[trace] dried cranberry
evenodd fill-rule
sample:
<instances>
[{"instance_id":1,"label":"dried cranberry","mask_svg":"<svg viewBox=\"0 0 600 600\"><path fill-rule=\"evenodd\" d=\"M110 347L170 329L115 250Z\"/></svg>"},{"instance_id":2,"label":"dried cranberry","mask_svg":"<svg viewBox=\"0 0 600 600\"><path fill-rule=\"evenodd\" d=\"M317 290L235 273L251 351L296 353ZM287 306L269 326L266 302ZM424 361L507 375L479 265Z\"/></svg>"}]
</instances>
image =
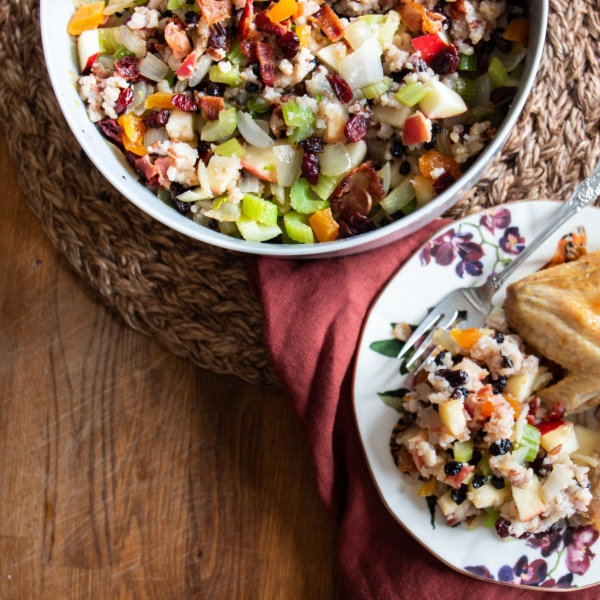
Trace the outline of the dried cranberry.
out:
<instances>
[{"instance_id":1,"label":"dried cranberry","mask_svg":"<svg viewBox=\"0 0 600 600\"><path fill-rule=\"evenodd\" d=\"M509 536L509 525L510 525L509 521L503 518L499 518L495 524L495 528L497 533L499 537L503 539Z\"/></svg>"},{"instance_id":2,"label":"dried cranberry","mask_svg":"<svg viewBox=\"0 0 600 600\"><path fill-rule=\"evenodd\" d=\"M466 500L467 496L467 485L462 484L459 489L453 489L451 492L451 497L455 504L460 505Z\"/></svg>"},{"instance_id":3,"label":"dried cranberry","mask_svg":"<svg viewBox=\"0 0 600 600\"><path fill-rule=\"evenodd\" d=\"M345 135L349 142L358 142L366 135L367 131L367 123L365 118L361 115L353 115L348 121L345 127Z\"/></svg>"},{"instance_id":4,"label":"dried cranberry","mask_svg":"<svg viewBox=\"0 0 600 600\"><path fill-rule=\"evenodd\" d=\"M303 141L299 144L306 152L317 153L322 153L324 150L324 144L322 139L314 136L313 136Z\"/></svg>"},{"instance_id":5,"label":"dried cranberry","mask_svg":"<svg viewBox=\"0 0 600 600\"><path fill-rule=\"evenodd\" d=\"M517 91L517 87L498 87L491 91L490 96L490 101L497 105L510 101L513 99Z\"/></svg>"},{"instance_id":6,"label":"dried cranberry","mask_svg":"<svg viewBox=\"0 0 600 600\"><path fill-rule=\"evenodd\" d=\"M130 151L125 151L124 154L126 158L126 159L129 163L131 165L139 172L143 175L137 168L136 164L140 157L134 153Z\"/></svg>"},{"instance_id":7,"label":"dried cranberry","mask_svg":"<svg viewBox=\"0 0 600 600\"><path fill-rule=\"evenodd\" d=\"M351 101L353 97L353 93L351 88L347 82L343 78L338 75L334 74L329 74L327 78L337 98L343 103L347 103Z\"/></svg>"},{"instance_id":8,"label":"dried cranberry","mask_svg":"<svg viewBox=\"0 0 600 600\"><path fill-rule=\"evenodd\" d=\"M300 46L300 42L298 36L294 32L290 31L284 35L277 39L277 44L283 48L284 48L284 55L287 60L292 60L298 53Z\"/></svg>"},{"instance_id":9,"label":"dried cranberry","mask_svg":"<svg viewBox=\"0 0 600 600\"><path fill-rule=\"evenodd\" d=\"M402 159L406 157L406 148L402 142L396 139L393 143L390 148L390 155L394 158Z\"/></svg>"},{"instance_id":10,"label":"dried cranberry","mask_svg":"<svg viewBox=\"0 0 600 600\"><path fill-rule=\"evenodd\" d=\"M478 52L477 65L478 71L482 73L486 73L489 67L490 55L494 48L493 42L489 41L487 42L483 42L480 47L478 45Z\"/></svg>"},{"instance_id":11,"label":"dried cranberry","mask_svg":"<svg viewBox=\"0 0 600 600\"><path fill-rule=\"evenodd\" d=\"M125 56L115 63L115 69L118 75L131 82L136 82L140 76L140 72L138 66L140 61L137 57Z\"/></svg>"},{"instance_id":12,"label":"dried cranberry","mask_svg":"<svg viewBox=\"0 0 600 600\"><path fill-rule=\"evenodd\" d=\"M435 376L441 377L447 380L449 384L453 387L457 387L462 386L469 382L469 374L462 370L442 369L435 372Z\"/></svg>"},{"instance_id":13,"label":"dried cranberry","mask_svg":"<svg viewBox=\"0 0 600 600\"><path fill-rule=\"evenodd\" d=\"M146 126L150 128L161 128L165 126L169 120L170 114L169 110L165 109L161 109L154 112L144 119L143 121Z\"/></svg>"},{"instance_id":14,"label":"dried cranberry","mask_svg":"<svg viewBox=\"0 0 600 600\"><path fill-rule=\"evenodd\" d=\"M493 475L490 481L494 488L499 489L503 489L505 486L505 482L504 478Z\"/></svg>"},{"instance_id":15,"label":"dried cranberry","mask_svg":"<svg viewBox=\"0 0 600 600\"><path fill-rule=\"evenodd\" d=\"M189 97L182 94L175 94L171 99L172 104L177 108L183 111L190 112L196 112L197 108L195 102Z\"/></svg>"},{"instance_id":16,"label":"dried cranberry","mask_svg":"<svg viewBox=\"0 0 600 600\"><path fill-rule=\"evenodd\" d=\"M226 86L213 82L209 82L206 86L205 91L206 95L211 96L223 96L224 91Z\"/></svg>"},{"instance_id":17,"label":"dried cranberry","mask_svg":"<svg viewBox=\"0 0 600 600\"><path fill-rule=\"evenodd\" d=\"M498 441L491 444L489 448L489 451L492 456L499 456L507 454L513 447L513 443L508 439L502 439Z\"/></svg>"},{"instance_id":18,"label":"dried cranberry","mask_svg":"<svg viewBox=\"0 0 600 600\"><path fill-rule=\"evenodd\" d=\"M511 53L512 48L512 42L505 39L502 35L504 31L504 28L496 28L492 33L491 38L494 44L499 51L505 54Z\"/></svg>"},{"instance_id":19,"label":"dried cranberry","mask_svg":"<svg viewBox=\"0 0 600 600\"><path fill-rule=\"evenodd\" d=\"M437 144L437 138L436 136L432 134L430 141L423 144L424 149L427 150L432 150L436 148Z\"/></svg>"},{"instance_id":20,"label":"dried cranberry","mask_svg":"<svg viewBox=\"0 0 600 600\"><path fill-rule=\"evenodd\" d=\"M490 382L492 385L492 390L494 394L502 394L507 384L508 380L507 376L497 376L491 378Z\"/></svg>"},{"instance_id":21,"label":"dried cranberry","mask_svg":"<svg viewBox=\"0 0 600 600\"><path fill-rule=\"evenodd\" d=\"M503 343L505 338L504 339L504 334L503 334L499 332L494 335L493 339L499 344Z\"/></svg>"},{"instance_id":22,"label":"dried cranberry","mask_svg":"<svg viewBox=\"0 0 600 600\"><path fill-rule=\"evenodd\" d=\"M122 145L122 138L123 128L118 124L116 120L107 118L99 122L98 125L99 129L106 139L115 143L120 146Z\"/></svg>"},{"instance_id":23,"label":"dried cranberry","mask_svg":"<svg viewBox=\"0 0 600 600\"><path fill-rule=\"evenodd\" d=\"M117 115L121 115L133 101L134 97L134 91L130 88L124 88L121 92L115 104L114 109Z\"/></svg>"},{"instance_id":24,"label":"dried cranberry","mask_svg":"<svg viewBox=\"0 0 600 600\"><path fill-rule=\"evenodd\" d=\"M250 94L255 94L259 92L260 90L260 86L256 83L251 82L247 82L245 85L245 91Z\"/></svg>"},{"instance_id":25,"label":"dried cranberry","mask_svg":"<svg viewBox=\"0 0 600 600\"><path fill-rule=\"evenodd\" d=\"M435 56L430 62L430 66L435 73L439 75L446 75L454 73L458 70L459 62L459 54L455 45L451 43Z\"/></svg>"},{"instance_id":26,"label":"dried cranberry","mask_svg":"<svg viewBox=\"0 0 600 600\"><path fill-rule=\"evenodd\" d=\"M449 172L444 172L441 176L436 179L432 186L434 190L437 194L440 194L449 188L455 181L453 175Z\"/></svg>"},{"instance_id":27,"label":"dried cranberry","mask_svg":"<svg viewBox=\"0 0 600 600\"><path fill-rule=\"evenodd\" d=\"M317 185L319 180L319 175L320 163L319 159L315 153L309 152L305 152L302 163L302 173L311 185Z\"/></svg>"},{"instance_id":28,"label":"dried cranberry","mask_svg":"<svg viewBox=\"0 0 600 600\"><path fill-rule=\"evenodd\" d=\"M407 161L403 161L399 168L399 173L402 175L408 175L411 171L411 167L409 162Z\"/></svg>"},{"instance_id":29,"label":"dried cranberry","mask_svg":"<svg viewBox=\"0 0 600 600\"><path fill-rule=\"evenodd\" d=\"M563 418L566 411L565 407L562 402L557 402L552 405L550 412L547 417L547 420L555 420Z\"/></svg>"},{"instance_id":30,"label":"dried cranberry","mask_svg":"<svg viewBox=\"0 0 600 600\"><path fill-rule=\"evenodd\" d=\"M441 126L438 124L440 123L433 123L431 129L431 130L433 134L437 134L441 132Z\"/></svg>"},{"instance_id":31,"label":"dried cranberry","mask_svg":"<svg viewBox=\"0 0 600 600\"><path fill-rule=\"evenodd\" d=\"M463 465L462 462L451 460L444 465L444 473L448 476L452 477L458 475L462 469Z\"/></svg>"},{"instance_id":32,"label":"dried cranberry","mask_svg":"<svg viewBox=\"0 0 600 600\"><path fill-rule=\"evenodd\" d=\"M193 11L189 11L185 13L184 18L185 21L188 26L196 26L199 22L200 18L199 14Z\"/></svg>"},{"instance_id":33,"label":"dried cranberry","mask_svg":"<svg viewBox=\"0 0 600 600\"><path fill-rule=\"evenodd\" d=\"M354 214L348 219L340 223L339 233L341 238L346 238L365 233L375 230L375 225L365 216L361 214Z\"/></svg>"}]
</instances>

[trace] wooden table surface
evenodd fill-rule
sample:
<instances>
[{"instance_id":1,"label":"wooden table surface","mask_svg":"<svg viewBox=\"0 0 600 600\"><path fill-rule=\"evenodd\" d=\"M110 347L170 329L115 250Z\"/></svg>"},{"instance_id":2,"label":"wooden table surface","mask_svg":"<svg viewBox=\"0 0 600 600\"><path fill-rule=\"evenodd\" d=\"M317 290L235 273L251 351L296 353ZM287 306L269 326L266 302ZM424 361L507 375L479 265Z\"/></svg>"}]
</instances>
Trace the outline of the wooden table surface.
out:
<instances>
[{"instance_id":1,"label":"wooden table surface","mask_svg":"<svg viewBox=\"0 0 600 600\"><path fill-rule=\"evenodd\" d=\"M0 599L5 600L124 600L331 599L335 597L334 532L316 494L308 453L291 413L281 394L203 371L164 350L159 344L130 330L95 298L94 293L70 271L68 265L52 248L26 204L3 138L0 142Z\"/></svg>"}]
</instances>

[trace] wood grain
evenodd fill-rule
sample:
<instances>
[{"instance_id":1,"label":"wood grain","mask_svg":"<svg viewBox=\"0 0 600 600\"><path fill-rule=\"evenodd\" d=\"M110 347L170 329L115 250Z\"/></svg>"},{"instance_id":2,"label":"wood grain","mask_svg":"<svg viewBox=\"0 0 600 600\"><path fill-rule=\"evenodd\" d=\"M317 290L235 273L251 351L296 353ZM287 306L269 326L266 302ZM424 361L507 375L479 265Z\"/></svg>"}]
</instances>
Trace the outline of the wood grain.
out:
<instances>
[{"instance_id":1,"label":"wood grain","mask_svg":"<svg viewBox=\"0 0 600 600\"><path fill-rule=\"evenodd\" d=\"M134 333L98 302L52 249L26 204L3 140L0 144L0 547L0 599L17 600L260 599L326 599L335 598L333 530L316 495L307 450L282 394L202 371L168 353L154 341Z\"/></svg>"}]
</instances>

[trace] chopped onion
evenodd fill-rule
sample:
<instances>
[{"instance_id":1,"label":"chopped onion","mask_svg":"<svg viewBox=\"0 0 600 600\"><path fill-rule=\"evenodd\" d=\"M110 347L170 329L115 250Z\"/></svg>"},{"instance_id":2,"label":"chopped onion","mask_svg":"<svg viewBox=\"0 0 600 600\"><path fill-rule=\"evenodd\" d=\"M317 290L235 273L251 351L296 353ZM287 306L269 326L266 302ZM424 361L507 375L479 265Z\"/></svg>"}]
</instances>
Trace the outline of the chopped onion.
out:
<instances>
[{"instance_id":1,"label":"chopped onion","mask_svg":"<svg viewBox=\"0 0 600 600\"><path fill-rule=\"evenodd\" d=\"M141 81L133 85L134 98L128 109L128 112L132 112L138 116L141 116L146 111L145 104L146 98L153 93L153 88L154 87L143 81Z\"/></svg>"},{"instance_id":2,"label":"chopped onion","mask_svg":"<svg viewBox=\"0 0 600 600\"><path fill-rule=\"evenodd\" d=\"M201 189L203 193L205 198L210 198L215 197L211 189L210 180L208 175L208 171L206 166L201 159L198 163L197 171Z\"/></svg>"},{"instance_id":3,"label":"chopped onion","mask_svg":"<svg viewBox=\"0 0 600 600\"><path fill-rule=\"evenodd\" d=\"M105 68L112 73L114 71L115 59L112 55L104 54L100 54L96 60Z\"/></svg>"},{"instance_id":4,"label":"chopped onion","mask_svg":"<svg viewBox=\"0 0 600 600\"><path fill-rule=\"evenodd\" d=\"M374 38L372 31L365 21L359 20L355 20L346 27L344 31L344 36L352 48L355 50L361 46L366 41L371 38Z\"/></svg>"},{"instance_id":5,"label":"chopped onion","mask_svg":"<svg viewBox=\"0 0 600 600\"><path fill-rule=\"evenodd\" d=\"M142 58L146 56L147 48L146 41L137 36L129 27L124 25L115 30L114 34L116 42L124 46L130 51L134 53L138 58Z\"/></svg>"},{"instance_id":6,"label":"chopped onion","mask_svg":"<svg viewBox=\"0 0 600 600\"><path fill-rule=\"evenodd\" d=\"M121 12L126 9L134 7L135 3L135 0L109 0L108 5L105 7L104 12L105 15L111 15L116 13Z\"/></svg>"},{"instance_id":7,"label":"chopped onion","mask_svg":"<svg viewBox=\"0 0 600 600\"><path fill-rule=\"evenodd\" d=\"M166 128L150 128L148 127L144 135L144 146L147 148L157 141L161 142L166 141L170 139L168 134Z\"/></svg>"},{"instance_id":8,"label":"chopped onion","mask_svg":"<svg viewBox=\"0 0 600 600\"><path fill-rule=\"evenodd\" d=\"M390 162L387 162L381 170L377 173L382 181L382 186L385 194L387 194L390 188L391 184L391 167Z\"/></svg>"},{"instance_id":9,"label":"chopped onion","mask_svg":"<svg viewBox=\"0 0 600 600\"><path fill-rule=\"evenodd\" d=\"M290 187L299 179L301 172L301 166L303 154L302 150L296 149L289 144L283 144L274 147L273 151L275 155L275 159L277 178L277 183L284 187Z\"/></svg>"},{"instance_id":10,"label":"chopped onion","mask_svg":"<svg viewBox=\"0 0 600 600\"><path fill-rule=\"evenodd\" d=\"M571 468L560 463L558 464L554 464L553 469L545 483L541 488L541 495L544 502L548 503L554 499L562 490L568 486L573 477Z\"/></svg>"},{"instance_id":11,"label":"chopped onion","mask_svg":"<svg viewBox=\"0 0 600 600\"><path fill-rule=\"evenodd\" d=\"M442 129L442 131L437 135L437 139L438 145L440 152L446 156L451 157L453 156L451 150L451 141L449 135L449 131L446 129Z\"/></svg>"},{"instance_id":12,"label":"chopped onion","mask_svg":"<svg viewBox=\"0 0 600 600\"><path fill-rule=\"evenodd\" d=\"M254 121L266 134L270 134L271 130L268 122L261 119L257 119Z\"/></svg>"},{"instance_id":13,"label":"chopped onion","mask_svg":"<svg viewBox=\"0 0 600 600\"><path fill-rule=\"evenodd\" d=\"M496 57L501 62L508 73L514 70L523 60L527 54L527 48L523 48L522 50L516 53L505 54L501 52L497 49L494 49L490 56L490 58Z\"/></svg>"},{"instance_id":14,"label":"chopped onion","mask_svg":"<svg viewBox=\"0 0 600 600\"><path fill-rule=\"evenodd\" d=\"M279 204L284 205L286 202L286 191L284 187L276 183L273 182L269 183L272 196L276 199Z\"/></svg>"},{"instance_id":15,"label":"chopped onion","mask_svg":"<svg viewBox=\"0 0 600 600\"><path fill-rule=\"evenodd\" d=\"M598 459L591 456L586 455L578 453L573 453L570 457L572 461L581 466L588 466L592 468L596 468L600 463Z\"/></svg>"},{"instance_id":16,"label":"chopped onion","mask_svg":"<svg viewBox=\"0 0 600 600\"><path fill-rule=\"evenodd\" d=\"M206 212L205 215L208 218L213 218L220 221L231 222L237 221L241 216L241 208L240 206L227 201L220 204L217 210L211 210Z\"/></svg>"},{"instance_id":17,"label":"chopped onion","mask_svg":"<svg viewBox=\"0 0 600 600\"><path fill-rule=\"evenodd\" d=\"M527 423L527 417L529 413L529 405L525 404L522 409L518 419L517 420L515 426L515 440L518 444L521 441L523 434L525 426Z\"/></svg>"},{"instance_id":18,"label":"chopped onion","mask_svg":"<svg viewBox=\"0 0 600 600\"><path fill-rule=\"evenodd\" d=\"M196 202L202 200L206 198L204 194L200 188L196 188L195 190L188 190L182 194L176 197L179 200L185 202Z\"/></svg>"},{"instance_id":19,"label":"chopped onion","mask_svg":"<svg viewBox=\"0 0 600 600\"><path fill-rule=\"evenodd\" d=\"M368 39L356 50L344 58L339 65L339 70L340 74L350 86L354 90L358 89L379 81L384 78L383 68L381 60L382 50L379 42L375 39Z\"/></svg>"},{"instance_id":20,"label":"chopped onion","mask_svg":"<svg viewBox=\"0 0 600 600\"><path fill-rule=\"evenodd\" d=\"M255 176L246 171L244 171L243 179L239 186L239 191L246 193L260 194L259 179Z\"/></svg>"},{"instance_id":21,"label":"chopped onion","mask_svg":"<svg viewBox=\"0 0 600 600\"><path fill-rule=\"evenodd\" d=\"M249 144L258 148L264 149L271 145L272 141L271 137L262 130L260 126L256 124L250 115L241 111L238 111L237 116L237 124L240 133Z\"/></svg>"},{"instance_id":22,"label":"chopped onion","mask_svg":"<svg viewBox=\"0 0 600 600\"><path fill-rule=\"evenodd\" d=\"M323 153L319 156L321 168L321 173L327 176L336 176L341 175L349 171L352 167L352 161L350 155L343 144L340 143L326 146Z\"/></svg>"},{"instance_id":23,"label":"chopped onion","mask_svg":"<svg viewBox=\"0 0 600 600\"><path fill-rule=\"evenodd\" d=\"M491 103L490 99L491 87L491 79L487 73L481 76L476 80L475 85L475 106L489 106Z\"/></svg>"},{"instance_id":24,"label":"chopped onion","mask_svg":"<svg viewBox=\"0 0 600 600\"><path fill-rule=\"evenodd\" d=\"M525 446L521 446L515 450L511 453L512 458L518 463L523 465L529 452L529 447Z\"/></svg>"},{"instance_id":25,"label":"chopped onion","mask_svg":"<svg viewBox=\"0 0 600 600\"><path fill-rule=\"evenodd\" d=\"M193 73L188 82L190 87L193 87L197 85L205 78L208 73L213 61L209 55L204 54L197 64Z\"/></svg>"},{"instance_id":26,"label":"chopped onion","mask_svg":"<svg viewBox=\"0 0 600 600\"><path fill-rule=\"evenodd\" d=\"M141 75L153 81L158 82L163 81L169 71L169 66L152 54L148 54L140 64L139 69Z\"/></svg>"}]
</instances>

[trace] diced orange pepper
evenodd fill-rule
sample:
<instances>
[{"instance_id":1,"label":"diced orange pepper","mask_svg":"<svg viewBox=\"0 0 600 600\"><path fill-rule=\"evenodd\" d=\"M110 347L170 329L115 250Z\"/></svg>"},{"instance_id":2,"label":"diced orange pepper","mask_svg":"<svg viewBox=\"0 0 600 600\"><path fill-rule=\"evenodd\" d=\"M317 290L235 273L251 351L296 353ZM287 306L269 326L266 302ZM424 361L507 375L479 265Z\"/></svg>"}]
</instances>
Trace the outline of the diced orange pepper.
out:
<instances>
[{"instance_id":1,"label":"diced orange pepper","mask_svg":"<svg viewBox=\"0 0 600 600\"><path fill-rule=\"evenodd\" d=\"M141 118L135 116L130 114L120 116L118 122L124 130L122 135L122 139L125 149L139 156L144 156L149 153L144 144L144 136L146 131L146 127Z\"/></svg>"},{"instance_id":2,"label":"diced orange pepper","mask_svg":"<svg viewBox=\"0 0 600 600\"><path fill-rule=\"evenodd\" d=\"M434 150L428 151L419 158L419 167L423 176L431 178L431 173L434 169L441 168L451 173L455 180L459 179L461 174L459 164L452 158L444 155Z\"/></svg>"},{"instance_id":3,"label":"diced orange pepper","mask_svg":"<svg viewBox=\"0 0 600 600\"><path fill-rule=\"evenodd\" d=\"M315 212L309 219L309 222L317 238L321 242L326 242L335 240L338 236L339 225L333 218L332 213L330 208Z\"/></svg>"},{"instance_id":4,"label":"diced orange pepper","mask_svg":"<svg viewBox=\"0 0 600 600\"><path fill-rule=\"evenodd\" d=\"M73 16L67 28L68 34L76 36L80 35L85 31L96 29L105 21L106 17L104 13L105 5L105 1L98 1L80 6Z\"/></svg>"},{"instance_id":5,"label":"diced orange pepper","mask_svg":"<svg viewBox=\"0 0 600 600\"><path fill-rule=\"evenodd\" d=\"M272 22L279 23L295 15L297 10L297 5L295 0L280 0L271 7L267 14L269 18Z\"/></svg>"},{"instance_id":6,"label":"diced orange pepper","mask_svg":"<svg viewBox=\"0 0 600 600\"><path fill-rule=\"evenodd\" d=\"M296 30L295 32L299 39L300 43L302 47L306 47L310 44L311 31L311 27L308 25L301 26L297 26Z\"/></svg>"},{"instance_id":7,"label":"diced orange pepper","mask_svg":"<svg viewBox=\"0 0 600 600\"><path fill-rule=\"evenodd\" d=\"M437 480L433 479L428 482L419 488L418 493L419 496L424 497L434 495L435 491L436 481Z\"/></svg>"},{"instance_id":8,"label":"diced orange pepper","mask_svg":"<svg viewBox=\"0 0 600 600\"><path fill-rule=\"evenodd\" d=\"M171 101L174 94L163 92L158 92L147 97L145 101L145 109L151 109L155 108L164 109L173 109L175 108Z\"/></svg>"},{"instance_id":9,"label":"diced orange pepper","mask_svg":"<svg viewBox=\"0 0 600 600\"><path fill-rule=\"evenodd\" d=\"M495 408L495 403L490 400L486 400L481 403L480 407L480 411L481 415L483 418L487 418L491 417L493 413Z\"/></svg>"},{"instance_id":10,"label":"diced orange pepper","mask_svg":"<svg viewBox=\"0 0 600 600\"><path fill-rule=\"evenodd\" d=\"M526 18L517 18L509 23L503 32L502 37L507 40L524 44L528 38L529 32L529 20Z\"/></svg>"},{"instance_id":11,"label":"diced orange pepper","mask_svg":"<svg viewBox=\"0 0 600 600\"><path fill-rule=\"evenodd\" d=\"M469 349L479 340L482 334L480 328L471 328L467 329L454 329L450 332L455 341L459 344L462 348Z\"/></svg>"},{"instance_id":12,"label":"diced orange pepper","mask_svg":"<svg viewBox=\"0 0 600 600\"><path fill-rule=\"evenodd\" d=\"M514 411L514 418L517 419L521 413L522 409L522 405L521 404L515 397L510 394L504 394L504 397L509 404L510 404Z\"/></svg>"}]
</instances>

